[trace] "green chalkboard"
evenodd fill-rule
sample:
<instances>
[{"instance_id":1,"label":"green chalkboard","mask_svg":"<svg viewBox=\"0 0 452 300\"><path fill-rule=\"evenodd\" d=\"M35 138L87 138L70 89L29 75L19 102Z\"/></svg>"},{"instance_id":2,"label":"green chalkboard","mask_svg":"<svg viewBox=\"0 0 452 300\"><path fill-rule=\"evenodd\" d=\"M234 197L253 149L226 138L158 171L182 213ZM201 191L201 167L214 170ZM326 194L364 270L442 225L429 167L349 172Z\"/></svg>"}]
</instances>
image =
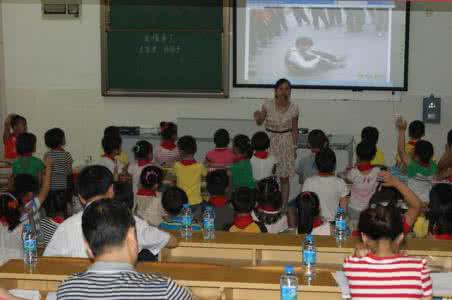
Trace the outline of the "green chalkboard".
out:
<instances>
[{"instance_id":1,"label":"green chalkboard","mask_svg":"<svg viewBox=\"0 0 452 300\"><path fill-rule=\"evenodd\" d=\"M103 66L103 94L107 96L112 95L120 95L187 94L212 95L225 96L225 79L228 67L224 60L226 47L224 40L223 0L106 0L103 15L102 43Z\"/></svg>"}]
</instances>

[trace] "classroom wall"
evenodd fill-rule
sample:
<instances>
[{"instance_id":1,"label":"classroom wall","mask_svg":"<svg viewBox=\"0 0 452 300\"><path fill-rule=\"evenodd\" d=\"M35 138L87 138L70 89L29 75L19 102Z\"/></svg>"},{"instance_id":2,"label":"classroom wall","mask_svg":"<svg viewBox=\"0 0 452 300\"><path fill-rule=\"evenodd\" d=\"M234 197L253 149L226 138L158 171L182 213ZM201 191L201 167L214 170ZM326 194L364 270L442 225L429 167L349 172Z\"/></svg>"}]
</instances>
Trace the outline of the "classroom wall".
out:
<instances>
[{"instance_id":1,"label":"classroom wall","mask_svg":"<svg viewBox=\"0 0 452 300\"><path fill-rule=\"evenodd\" d=\"M83 0L81 19L43 19L41 15L41 5L39 0L2 0L1 5L1 27L3 35L4 61L0 68L0 74L4 71L6 88L0 100L8 112L15 112L25 115L29 121L29 129L39 137L38 154L42 154L45 150L42 137L46 129L55 126L63 127L67 136L67 149L72 152L76 160L83 161L86 155L99 155L99 142L104 127L110 124L127 125L156 126L160 120L174 120L179 117L251 118L253 111L260 107L265 97L271 97L272 90L233 90L231 99L119 98L102 98L100 88L100 43L99 22L100 6L97 0ZM399 113L410 119L421 117L421 99L433 92L443 98L442 125L428 125L428 137L437 147L437 156L441 152L448 129L452 127L451 109L452 103L452 84L449 78L452 62L449 55L452 51L452 13L444 6L430 16L423 10L426 6L417 4L418 10L413 12L411 25L409 92L392 96L389 92L360 93L325 91L296 91L292 97L301 107L301 127L320 127L331 133L348 133L359 135L361 127L372 124L381 130L380 146L390 160L395 151L394 114ZM335 101L326 99L364 99L367 101ZM401 99L396 102L389 99Z\"/></svg>"}]
</instances>

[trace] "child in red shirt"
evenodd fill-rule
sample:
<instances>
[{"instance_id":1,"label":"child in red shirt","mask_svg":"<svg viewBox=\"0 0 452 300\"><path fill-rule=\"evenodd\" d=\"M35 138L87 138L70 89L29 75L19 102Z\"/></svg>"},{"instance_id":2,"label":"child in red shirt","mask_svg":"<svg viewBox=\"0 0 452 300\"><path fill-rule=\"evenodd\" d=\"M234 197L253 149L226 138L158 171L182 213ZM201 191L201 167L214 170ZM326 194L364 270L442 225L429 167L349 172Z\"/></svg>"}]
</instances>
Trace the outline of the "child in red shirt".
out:
<instances>
[{"instance_id":1,"label":"child in red shirt","mask_svg":"<svg viewBox=\"0 0 452 300\"><path fill-rule=\"evenodd\" d=\"M17 158L16 146L16 142L17 136L23 133L27 132L27 122L25 118L19 115L15 114L10 114L5 121L3 138L4 146L4 158L8 160L13 160Z\"/></svg>"},{"instance_id":2,"label":"child in red shirt","mask_svg":"<svg viewBox=\"0 0 452 300\"><path fill-rule=\"evenodd\" d=\"M235 156L232 149L228 147L230 142L230 137L228 131L225 129L218 129L214 135L214 141L216 148L208 152L205 159L205 164L209 169L209 171L217 169L223 169L229 167L234 161Z\"/></svg>"}]
</instances>

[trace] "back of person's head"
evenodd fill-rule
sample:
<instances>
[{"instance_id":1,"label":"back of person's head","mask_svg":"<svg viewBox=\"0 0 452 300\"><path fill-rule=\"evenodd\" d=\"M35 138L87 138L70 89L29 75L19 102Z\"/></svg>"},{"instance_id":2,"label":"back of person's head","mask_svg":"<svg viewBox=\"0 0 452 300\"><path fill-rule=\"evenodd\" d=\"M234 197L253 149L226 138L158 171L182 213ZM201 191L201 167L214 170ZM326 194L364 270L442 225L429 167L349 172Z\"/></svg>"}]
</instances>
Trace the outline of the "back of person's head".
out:
<instances>
[{"instance_id":1,"label":"back of person's head","mask_svg":"<svg viewBox=\"0 0 452 300\"><path fill-rule=\"evenodd\" d=\"M425 134L425 125L422 121L418 120L417 120L410 122L408 130L409 136L409 137L413 139L421 139Z\"/></svg>"},{"instance_id":2,"label":"back of person's head","mask_svg":"<svg viewBox=\"0 0 452 300\"><path fill-rule=\"evenodd\" d=\"M13 130L19 129L18 128L18 127L22 127L23 130L26 131L27 121L23 116L16 114L11 118L10 125Z\"/></svg>"},{"instance_id":3,"label":"back of person's head","mask_svg":"<svg viewBox=\"0 0 452 300\"><path fill-rule=\"evenodd\" d=\"M177 146L180 151L184 154L193 155L195 154L197 150L197 146L196 139L192 136L182 136L177 142Z\"/></svg>"},{"instance_id":4,"label":"back of person's head","mask_svg":"<svg viewBox=\"0 0 452 300\"><path fill-rule=\"evenodd\" d=\"M376 154L376 145L364 140L358 144L356 148L356 153L358 158L360 162L369 162L373 160Z\"/></svg>"},{"instance_id":5,"label":"back of person's head","mask_svg":"<svg viewBox=\"0 0 452 300\"><path fill-rule=\"evenodd\" d=\"M135 220L131 212L124 203L117 201L113 201L109 199L101 199L88 206L84 211L82 217L82 228L84 237L93 256L97 257L107 252L124 246L129 237L133 240L136 253L133 253L135 261L138 254L138 246L136 240L135 233L131 234L130 230L135 230Z\"/></svg>"},{"instance_id":6,"label":"back of person's head","mask_svg":"<svg viewBox=\"0 0 452 300\"><path fill-rule=\"evenodd\" d=\"M58 192L53 192L48 194L48 196L46 200L43 205L46 213L46 216L52 218L59 216L64 217L66 217L67 201L66 195L64 192L56 193Z\"/></svg>"},{"instance_id":7,"label":"back of person's head","mask_svg":"<svg viewBox=\"0 0 452 300\"><path fill-rule=\"evenodd\" d=\"M10 193L0 193L0 218L5 219L9 231L13 231L20 223L22 202Z\"/></svg>"},{"instance_id":8,"label":"back of person's head","mask_svg":"<svg viewBox=\"0 0 452 300\"><path fill-rule=\"evenodd\" d=\"M369 207L381 206L397 208L397 203L399 199L402 199L402 196L398 190L392 187L379 187L371 197L369 201L368 207Z\"/></svg>"},{"instance_id":9,"label":"back of person's head","mask_svg":"<svg viewBox=\"0 0 452 300\"><path fill-rule=\"evenodd\" d=\"M207 174L206 181L206 188L208 192L211 196L221 196L226 194L226 191L229 184L229 177L226 171L227 170L217 170L210 172Z\"/></svg>"},{"instance_id":10,"label":"back of person's head","mask_svg":"<svg viewBox=\"0 0 452 300\"><path fill-rule=\"evenodd\" d=\"M313 192L303 192L297 197L296 202L297 207L298 211L298 234L310 234L312 231L315 218L319 217L320 213L320 205L319 198L317 194Z\"/></svg>"},{"instance_id":11,"label":"back of person's head","mask_svg":"<svg viewBox=\"0 0 452 300\"><path fill-rule=\"evenodd\" d=\"M51 149L55 149L61 147L65 145L65 134L63 130L59 128L53 128L46 131L46 132L44 137L46 146Z\"/></svg>"},{"instance_id":12,"label":"back of person's head","mask_svg":"<svg viewBox=\"0 0 452 300\"><path fill-rule=\"evenodd\" d=\"M14 181L14 193L17 197L21 199L27 196L28 195L36 194L39 190L39 183L38 178L29 174L19 174L15 176Z\"/></svg>"},{"instance_id":13,"label":"back of person's head","mask_svg":"<svg viewBox=\"0 0 452 300\"><path fill-rule=\"evenodd\" d=\"M332 173L335 171L336 165L336 156L334 151L329 148L326 148L322 149L316 154L315 161L318 171L324 173Z\"/></svg>"},{"instance_id":14,"label":"back of person's head","mask_svg":"<svg viewBox=\"0 0 452 300\"><path fill-rule=\"evenodd\" d=\"M313 45L313 41L312 38L308 37L298 37L296 41L296 46L299 47L311 47Z\"/></svg>"},{"instance_id":15,"label":"back of person's head","mask_svg":"<svg viewBox=\"0 0 452 300\"><path fill-rule=\"evenodd\" d=\"M134 203L134 196L132 184L128 182L115 182L113 187L114 189L114 201L118 201L123 203L131 210L133 209Z\"/></svg>"},{"instance_id":16,"label":"back of person's head","mask_svg":"<svg viewBox=\"0 0 452 300\"><path fill-rule=\"evenodd\" d=\"M93 166L88 166L82 169L79 175L78 175L76 184L78 193L80 197L87 201L95 197L106 196L113 184L113 175L108 168L100 165L91 165Z\"/></svg>"},{"instance_id":17,"label":"back of person's head","mask_svg":"<svg viewBox=\"0 0 452 300\"><path fill-rule=\"evenodd\" d=\"M34 134L25 132L25 133L20 134L17 138L16 143L16 150L18 155L27 155L31 153L35 152L36 146L36 137Z\"/></svg>"},{"instance_id":18,"label":"back of person's head","mask_svg":"<svg viewBox=\"0 0 452 300\"><path fill-rule=\"evenodd\" d=\"M104 129L104 137L107 136L121 137L120 136L120 130L118 126L109 126Z\"/></svg>"},{"instance_id":19,"label":"back of person's head","mask_svg":"<svg viewBox=\"0 0 452 300\"><path fill-rule=\"evenodd\" d=\"M308 143L310 148L313 149L322 149L328 147L329 141L327 136L322 130L318 129L313 129L315 130L310 131L308 135Z\"/></svg>"},{"instance_id":20,"label":"back of person's head","mask_svg":"<svg viewBox=\"0 0 452 300\"><path fill-rule=\"evenodd\" d=\"M217 148L225 148L229 145L230 141L230 137L229 132L225 129L218 129L214 134L214 142Z\"/></svg>"},{"instance_id":21,"label":"back of person's head","mask_svg":"<svg viewBox=\"0 0 452 300\"><path fill-rule=\"evenodd\" d=\"M239 187L232 193L231 200L235 213L249 213L254 209L255 205L254 192L252 189L245 187Z\"/></svg>"},{"instance_id":22,"label":"back of person's head","mask_svg":"<svg viewBox=\"0 0 452 300\"><path fill-rule=\"evenodd\" d=\"M427 213L427 217L429 220L429 232L436 234L452 234L452 185L448 184L436 184L430 192L429 212Z\"/></svg>"},{"instance_id":23,"label":"back of person's head","mask_svg":"<svg viewBox=\"0 0 452 300\"><path fill-rule=\"evenodd\" d=\"M358 224L358 231L374 241L383 240L388 240L393 241L400 237L403 232L403 223L402 216L398 210L390 206L375 205L368 208L361 212Z\"/></svg>"},{"instance_id":24,"label":"back of person's head","mask_svg":"<svg viewBox=\"0 0 452 300\"><path fill-rule=\"evenodd\" d=\"M379 136L379 132L377 128L375 127L369 126L364 128L363 128L361 132L361 137L362 141L365 141L372 144L376 146L378 142Z\"/></svg>"},{"instance_id":25,"label":"back of person's head","mask_svg":"<svg viewBox=\"0 0 452 300\"><path fill-rule=\"evenodd\" d=\"M242 155L246 157L247 158L251 158L253 154L253 152L251 142L249 138L245 135L239 134L234 137L233 142L233 149L236 154Z\"/></svg>"},{"instance_id":26,"label":"back of person's head","mask_svg":"<svg viewBox=\"0 0 452 300\"><path fill-rule=\"evenodd\" d=\"M278 183L274 177L268 177L270 178L265 178L259 181L256 186L255 199L257 206L255 210L256 217L265 224L273 224L280 220L282 216L281 207L282 209L282 198Z\"/></svg>"},{"instance_id":27,"label":"back of person's head","mask_svg":"<svg viewBox=\"0 0 452 300\"><path fill-rule=\"evenodd\" d=\"M102 147L104 151L105 154L110 155L115 154L115 153L120 151L121 149L122 140L121 137L109 135L110 136L104 136L102 139Z\"/></svg>"},{"instance_id":28,"label":"back of person's head","mask_svg":"<svg viewBox=\"0 0 452 300\"><path fill-rule=\"evenodd\" d=\"M175 123L171 122L160 122L160 133L163 140L175 140L177 137L177 126Z\"/></svg>"},{"instance_id":29,"label":"back of person's head","mask_svg":"<svg viewBox=\"0 0 452 300\"><path fill-rule=\"evenodd\" d=\"M163 178L163 171L159 167L153 166L148 166L144 168L143 169L140 176L140 182L141 186L147 189L155 189L159 187L162 182Z\"/></svg>"},{"instance_id":30,"label":"back of person's head","mask_svg":"<svg viewBox=\"0 0 452 300\"><path fill-rule=\"evenodd\" d=\"M150 158L152 153L153 153L153 148L152 144L147 141L143 140L139 140L132 149L136 160L142 160Z\"/></svg>"},{"instance_id":31,"label":"back of person's head","mask_svg":"<svg viewBox=\"0 0 452 300\"><path fill-rule=\"evenodd\" d=\"M448 133L447 138L447 145L450 147L452 147L452 131L451 129Z\"/></svg>"},{"instance_id":32,"label":"back of person's head","mask_svg":"<svg viewBox=\"0 0 452 300\"><path fill-rule=\"evenodd\" d=\"M256 133L252 136L251 142L252 146L252 148L256 151L264 151L270 148L270 139L266 132L261 131Z\"/></svg>"},{"instance_id":33,"label":"back of person's head","mask_svg":"<svg viewBox=\"0 0 452 300\"><path fill-rule=\"evenodd\" d=\"M420 140L415 144L414 149L414 153L415 157L417 157L421 163L428 164L432 160L434 153L433 145L428 141L424 140Z\"/></svg>"},{"instance_id":34,"label":"back of person's head","mask_svg":"<svg viewBox=\"0 0 452 300\"><path fill-rule=\"evenodd\" d=\"M185 192L181 189L177 187L170 187L164 191L162 198L162 205L165 211L171 216L176 216L180 214L183 207L183 205L188 203L188 198Z\"/></svg>"}]
</instances>

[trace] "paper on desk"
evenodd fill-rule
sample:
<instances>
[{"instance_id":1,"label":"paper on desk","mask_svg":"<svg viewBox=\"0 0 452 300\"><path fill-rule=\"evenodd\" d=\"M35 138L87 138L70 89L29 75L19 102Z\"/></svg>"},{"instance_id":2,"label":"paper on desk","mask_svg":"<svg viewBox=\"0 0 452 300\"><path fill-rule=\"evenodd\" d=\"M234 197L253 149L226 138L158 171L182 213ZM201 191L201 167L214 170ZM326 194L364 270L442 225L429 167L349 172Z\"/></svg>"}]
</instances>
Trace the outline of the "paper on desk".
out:
<instances>
[{"instance_id":1,"label":"paper on desk","mask_svg":"<svg viewBox=\"0 0 452 300\"><path fill-rule=\"evenodd\" d=\"M431 273L431 277L433 282L433 296L452 296L452 287L450 283L452 282L452 272L443 273ZM350 298L350 292L347 279L344 272L340 271L336 272L332 274L335 279L341 290L342 296L344 298Z\"/></svg>"},{"instance_id":2,"label":"paper on desk","mask_svg":"<svg viewBox=\"0 0 452 300\"><path fill-rule=\"evenodd\" d=\"M41 296L38 290L29 290L17 289L8 290L10 291L8 292L16 297L32 300L40 300Z\"/></svg>"},{"instance_id":3,"label":"paper on desk","mask_svg":"<svg viewBox=\"0 0 452 300\"><path fill-rule=\"evenodd\" d=\"M57 295L56 292L51 292L47 294L46 300L55 300L57 299Z\"/></svg>"}]
</instances>

